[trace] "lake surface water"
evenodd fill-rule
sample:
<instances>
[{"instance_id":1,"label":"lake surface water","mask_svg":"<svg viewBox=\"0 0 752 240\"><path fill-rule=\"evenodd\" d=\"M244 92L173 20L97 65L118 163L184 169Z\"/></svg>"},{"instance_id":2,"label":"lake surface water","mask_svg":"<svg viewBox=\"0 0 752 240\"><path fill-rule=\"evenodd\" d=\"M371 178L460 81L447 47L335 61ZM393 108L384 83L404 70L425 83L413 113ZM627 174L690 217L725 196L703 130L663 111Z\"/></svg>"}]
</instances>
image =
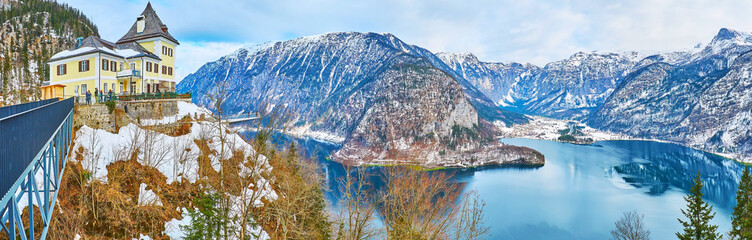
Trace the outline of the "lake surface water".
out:
<instances>
[{"instance_id":1,"label":"lake surface water","mask_svg":"<svg viewBox=\"0 0 752 240\"><path fill-rule=\"evenodd\" d=\"M652 239L676 239L674 233L683 229L677 218L684 218L680 210L686 206L683 198L692 186L694 177L699 171L705 184L705 199L713 205L716 215L712 222L725 234L730 228L730 214L735 204L736 190L743 166L737 162L712 154L673 144L647 141L604 141L589 145L577 145L543 140L521 139L501 139L503 143L536 149L545 155L546 163L542 168L524 168L502 167L456 170L440 170L454 173L454 181L464 184L464 191L477 191L482 199L487 203L484 214L491 233L491 239L610 239L610 232L624 211L635 210L645 215L645 224L650 231ZM313 140L296 139L297 145L319 160L327 176L327 184L331 190L325 194L330 201L336 202L339 194L340 179L346 174L342 165L324 158L340 147L336 144L324 143ZM378 166L368 171L378 171Z\"/></svg>"}]
</instances>

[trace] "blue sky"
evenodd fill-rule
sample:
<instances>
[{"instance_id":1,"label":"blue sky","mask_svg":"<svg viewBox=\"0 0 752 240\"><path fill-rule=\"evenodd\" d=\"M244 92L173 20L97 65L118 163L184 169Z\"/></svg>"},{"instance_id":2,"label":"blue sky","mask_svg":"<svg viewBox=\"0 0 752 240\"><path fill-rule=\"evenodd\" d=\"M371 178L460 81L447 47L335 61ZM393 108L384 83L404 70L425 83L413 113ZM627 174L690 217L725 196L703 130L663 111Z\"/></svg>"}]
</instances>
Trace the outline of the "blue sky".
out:
<instances>
[{"instance_id":1,"label":"blue sky","mask_svg":"<svg viewBox=\"0 0 752 240\"><path fill-rule=\"evenodd\" d=\"M752 0L653 0L613 1L475 0L328 0L306 1L266 0L235 1L227 0L158 0L152 2L154 9L172 33L182 44L177 50L177 73L179 79L196 70L205 63L216 59L235 50L245 44L284 40L329 32L349 31L370 32L390 32L408 43L424 47L434 52L472 52L484 61L512 61L533 63L539 65L565 58L578 51L614 51L637 50L665 51L690 48L699 43L707 43L722 26L746 32L752 31ZM80 0L60 0L83 11L98 25L102 37L112 41L119 39L129 28L146 5L147 1L137 0L112 0L102 1Z\"/></svg>"}]
</instances>

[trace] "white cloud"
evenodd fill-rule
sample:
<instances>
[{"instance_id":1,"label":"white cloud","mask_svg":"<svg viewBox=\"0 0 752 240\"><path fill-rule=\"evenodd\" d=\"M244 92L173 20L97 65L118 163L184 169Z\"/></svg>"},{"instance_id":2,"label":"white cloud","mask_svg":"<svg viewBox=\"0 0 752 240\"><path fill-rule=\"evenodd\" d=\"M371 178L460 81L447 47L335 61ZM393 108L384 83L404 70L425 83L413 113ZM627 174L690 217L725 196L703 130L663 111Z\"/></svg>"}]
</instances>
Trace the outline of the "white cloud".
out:
<instances>
[{"instance_id":1,"label":"white cloud","mask_svg":"<svg viewBox=\"0 0 752 240\"><path fill-rule=\"evenodd\" d=\"M241 47L244 44L229 42L185 42L176 49L176 79L182 79L189 74L194 72L206 63L212 61L218 60L222 56L229 54Z\"/></svg>"},{"instance_id":2,"label":"white cloud","mask_svg":"<svg viewBox=\"0 0 752 240\"><path fill-rule=\"evenodd\" d=\"M192 58L185 63L190 66L179 66L187 72L197 69L194 64L215 59L217 55L209 51L225 49L243 42L265 42L336 31L391 32L405 41L434 51L473 52L485 61L510 61L531 62L539 65L567 57L578 51L669 50L689 48L700 42L707 43L721 27L727 27L743 31L752 31L752 1L744 0L655 0L609 1L588 0L582 1L552 0L471 0L464 1L444 0L327 0L305 1L269 0L239 1L223 0L200 0L170 1L165 0L151 2L161 18L169 27L171 32L183 44L177 49ZM122 36L145 6L147 1L119 0L98 1L78 0L66 0L69 4L82 10L97 24L103 37L114 40ZM214 46L208 42L221 42ZM202 53L192 54L194 50Z\"/></svg>"}]
</instances>

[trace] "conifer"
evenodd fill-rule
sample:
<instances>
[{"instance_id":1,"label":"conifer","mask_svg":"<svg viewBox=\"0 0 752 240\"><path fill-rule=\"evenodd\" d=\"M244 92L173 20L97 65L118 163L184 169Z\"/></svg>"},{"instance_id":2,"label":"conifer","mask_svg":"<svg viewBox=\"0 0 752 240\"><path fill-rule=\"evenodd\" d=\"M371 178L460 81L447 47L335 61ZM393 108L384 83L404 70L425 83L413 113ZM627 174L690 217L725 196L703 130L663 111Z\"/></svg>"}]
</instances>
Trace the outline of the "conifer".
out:
<instances>
[{"instance_id":1,"label":"conifer","mask_svg":"<svg viewBox=\"0 0 752 240\"><path fill-rule=\"evenodd\" d=\"M683 209L681 210L687 219L686 221L679 219L677 220L683 225L684 229L683 232L677 232L676 235L680 240L713 240L720 239L721 235L717 231L718 226L710 223L710 221L714 218L715 214L711 205L702 199L703 195L702 191L703 185L699 172L698 172L694 180L694 184L689 193L684 198L687 203L687 210Z\"/></svg>"},{"instance_id":2,"label":"conifer","mask_svg":"<svg viewBox=\"0 0 752 240\"><path fill-rule=\"evenodd\" d=\"M752 198L749 194L752 194L752 179L748 167L745 166L742 176L740 180L736 197L737 204L734 208L732 215L732 228L728 235L733 239L752 239L752 206L750 202Z\"/></svg>"}]
</instances>

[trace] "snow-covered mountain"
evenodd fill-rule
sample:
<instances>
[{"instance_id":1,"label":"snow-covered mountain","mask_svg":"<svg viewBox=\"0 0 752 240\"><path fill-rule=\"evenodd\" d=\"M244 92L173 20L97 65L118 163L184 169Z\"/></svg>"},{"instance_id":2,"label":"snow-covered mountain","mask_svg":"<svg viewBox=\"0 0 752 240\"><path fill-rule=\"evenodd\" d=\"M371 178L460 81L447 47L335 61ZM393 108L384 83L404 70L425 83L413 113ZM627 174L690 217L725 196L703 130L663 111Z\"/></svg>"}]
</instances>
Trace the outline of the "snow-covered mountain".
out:
<instances>
[{"instance_id":1,"label":"snow-covered mountain","mask_svg":"<svg viewBox=\"0 0 752 240\"><path fill-rule=\"evenodd\" d=\"M356 164L375 161L417 161L421 164L434 165L477 165L493 162L516 161L542 163L542 156L529 149L511 148L492 141L495 128L490 122L502 122L508 125L527 122L526 116L500 109L487 97L428 50L407 44L390 34L362 33L347 32L326 34L242 48L231 54L201 67L197 72L189 75L178 84L178 91L192 93L197 104L211 107L211 100L207 95L222 82L230 87L225 108L226 113L252 112L265 103L285 107L295 113L298 126L308 132L322 133L336 139L344 139L343 149L335 156L336 160ZM478 148L494 148L479 155Z\"/></svg>"},{"instance_id":2,"label":"snow-covered mountain","mask_svg":"<svg viewBox=\"0 0 752 240\"><path fill-rule=\"evenodd\" d=\"M540 68L531 64L522 64L513 62L509 63L499 63L481 62L476 56L471 53L449 53L443 52L435 54L444 62L458 75L467 80L473 85L494 101L498 105L503 106L507 106L515 102L513 89L516 87L518 82L527 82L526 80L536 75L540 72Z\"/></svg>"},{"instance_id":3,"label":"snow-covered mountain","mask_svg":"<svg viewBox=\"0 0 752 240\"><path fill-rule=\"evenodd\" d=\"M615 53L579 52L566 59L550 63L542 68L530 64L510 63L494 63L478 61L476 57L471 54L439 54L440 58L460 75L467 79L499 105L515 109L521 112L557 118L576 119L584 118L594 109L604 102L614 89L642 58L638 52Z\"/></svg>"},{"instance_id":4,"label":"snow-covered mountain","mask_svg":"<svg viewBox=\"0 0 752 240\"><path fill-rule=\"evenodd\" d=\"M695 147L716 152L729 153L742 160L748 161L752 159L752 35L723 28L704 49L693 54L685 61L680 61L673 64L658 62L652 63L629 74L615 90L608 100L588 118L587 122L594 127L641 137L652 138L679 142Z\"/></svg>"}]
</instances>

